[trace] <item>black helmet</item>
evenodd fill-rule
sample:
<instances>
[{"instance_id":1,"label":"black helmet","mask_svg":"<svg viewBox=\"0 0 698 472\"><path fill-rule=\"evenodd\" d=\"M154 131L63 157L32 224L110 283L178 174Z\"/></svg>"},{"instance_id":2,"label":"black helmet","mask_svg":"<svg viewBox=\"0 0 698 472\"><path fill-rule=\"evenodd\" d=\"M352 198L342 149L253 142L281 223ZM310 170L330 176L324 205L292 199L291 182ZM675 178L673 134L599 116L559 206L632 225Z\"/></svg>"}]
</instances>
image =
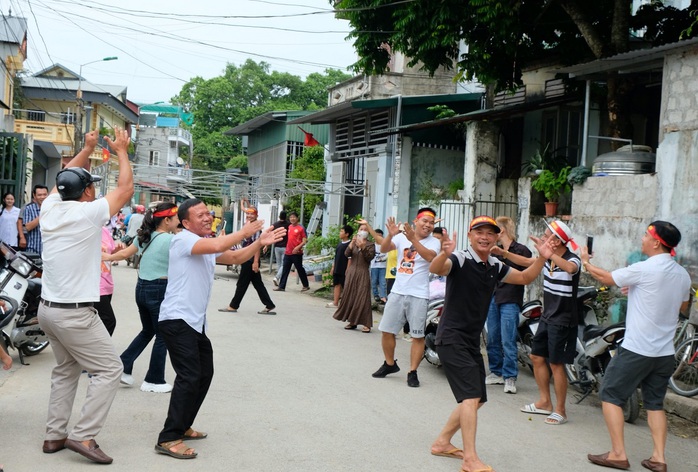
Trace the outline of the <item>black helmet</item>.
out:
<instances>
[{"instance_id":1,"label":"black helmet","mask_svg":"<svg viewBox=\"0 0 698 472\"><path fill-rule=\"evenodd\" d=\"M56 177L56 185L62 200L77 200L91 183L100 181L102 180L100 176L93 175L83 168L79 167L71 167L61 170Z\"/></svg>"}]
</instances>

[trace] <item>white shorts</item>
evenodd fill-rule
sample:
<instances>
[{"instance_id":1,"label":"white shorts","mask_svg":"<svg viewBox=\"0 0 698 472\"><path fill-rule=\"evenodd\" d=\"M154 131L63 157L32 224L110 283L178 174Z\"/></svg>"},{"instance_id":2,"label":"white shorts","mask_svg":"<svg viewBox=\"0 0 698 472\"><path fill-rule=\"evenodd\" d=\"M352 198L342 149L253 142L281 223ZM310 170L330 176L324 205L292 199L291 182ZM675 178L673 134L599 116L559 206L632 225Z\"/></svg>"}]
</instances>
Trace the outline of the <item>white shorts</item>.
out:
<instances>
[{"instance_id":1,"label":"white shorts","mask_svg":"<svg viewBox=\"0 0 698 472\"><path fill-rule=\"evenodd\" d=\"M393 292L389 296L384 308L383 315L378 328L381 332L391 333L397 336L407 320L410 327L410 335L414 338L424 338L424 333L427 313L428 301L429 300L412 296L398 294Z\"/></svg>"}]
</instances>

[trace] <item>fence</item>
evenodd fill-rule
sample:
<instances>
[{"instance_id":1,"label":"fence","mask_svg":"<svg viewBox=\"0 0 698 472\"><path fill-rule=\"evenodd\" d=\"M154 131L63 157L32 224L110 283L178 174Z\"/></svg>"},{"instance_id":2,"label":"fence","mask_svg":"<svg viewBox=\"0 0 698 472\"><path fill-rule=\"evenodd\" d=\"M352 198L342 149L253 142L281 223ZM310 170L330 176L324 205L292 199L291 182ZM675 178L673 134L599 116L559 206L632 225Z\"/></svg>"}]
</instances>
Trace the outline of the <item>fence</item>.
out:
<instances>
[{"instance_id":1,"label":"fence","mask_svg":"<svg viewBox=\"0 0 698 472\"><path fill-rule=\"evenodd\" d=\"M471 220L476 216L483 215L488 215L493 217L504 216L508 216L517 222L518 216L518 202L515 196L511 196L507 199L503 200L494 200L492 195L489 195L490 200L483 200L481 193L478 199L472 202L467 202L452 200L445 200L440 203L438 216L442 220L436 225L444 227L448 230L450 235L454 231L458 231L457 249L465 249L468 245L467 239L468 225Z\"/></svg>"}]
</instances>

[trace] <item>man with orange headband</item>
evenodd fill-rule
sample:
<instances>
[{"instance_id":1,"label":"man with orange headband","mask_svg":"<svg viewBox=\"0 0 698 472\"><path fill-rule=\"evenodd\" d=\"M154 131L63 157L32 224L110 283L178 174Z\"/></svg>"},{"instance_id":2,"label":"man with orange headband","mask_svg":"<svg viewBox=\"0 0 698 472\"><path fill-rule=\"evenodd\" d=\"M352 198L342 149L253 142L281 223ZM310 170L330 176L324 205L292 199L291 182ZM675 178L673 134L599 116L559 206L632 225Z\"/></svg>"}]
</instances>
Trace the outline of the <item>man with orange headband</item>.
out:
<instances>
[{"instance_id":1,"label":"man with orange headband","mask_svg":"<svg viewBox=\"0 0 698 472\"><path fill-rule=\"evenodd\" d=\"M667 422L663 404L669 379L675 370L673 338L676 329L678 313L687 309L691 284L690 275L672 257L681 239L681 233L673 224L663 221L654 221L648 227L641 241L641 252L648 256L647 260L610 272L591 264L586 248L582 248L582 258L586 270L597 280L606 285L616 285L628 290L628 301L625 336L617 355L613 357L607 368L599 395L611 441L611 451L597 455L588 454L588 460L596 465L627 470L630 466L626 453L624 441L624 418L622 407L633 392L640 386L653 441L653 451L651 457L640 462L643 467L655 472L667 472L665 449L667 433Z\"/></svg>"},{"instance_id":2,"label":"man with orange headband","mask_svg":"<svg viewBox=\"0 0 698 472\"><path fill-rule=\"evenodd\" d=\"M544 269L544 290L543 313L539 327L532 341L531 357L534 367L534 373L540 396L538 401L525 405L520 410L525 413L546 415L545 423L551 425L560 425L567 422L566 401L568 382L564 367L566 363L572 363L574 359L577 334L577 292L579 284L581 261L578 256L568 249L567 244L574 250L579 249L568 226L560 220L549 222L543 238L553 249L553 253L546 263ZM529 259L508 252L504 255L514 263L527 267L536 259ZM552 403L550 388L550 372L552 370L556 399L556 404Z\"/></svg>"},{"instance_id":3,"label":"man with orange headband","mask_svg":"<svg viewBox=\"0 0 698 472\"><path fill-rule=\"evenodd\" d=\"M410 356L410 370L407 377L407 384L411 387L419 387L417 370L424 353L424 333L429 295L429 264L439 250L442 243L432 235L435 221L435 211L430 208L420 208L414 222L414 227L408 224L398 225L392 216L387 221L388 233L381 243L380 252L385 253L397 249L398 262L395 282L385 306L379 329L382 333L382 345L385 361L379 369L371 375L375 378L383 378L400 370L394 357L396 343L395 338L407 321L409 323L412 340ZM404 227L404 235L400 228Z\"/></svg>"}]
</instances>

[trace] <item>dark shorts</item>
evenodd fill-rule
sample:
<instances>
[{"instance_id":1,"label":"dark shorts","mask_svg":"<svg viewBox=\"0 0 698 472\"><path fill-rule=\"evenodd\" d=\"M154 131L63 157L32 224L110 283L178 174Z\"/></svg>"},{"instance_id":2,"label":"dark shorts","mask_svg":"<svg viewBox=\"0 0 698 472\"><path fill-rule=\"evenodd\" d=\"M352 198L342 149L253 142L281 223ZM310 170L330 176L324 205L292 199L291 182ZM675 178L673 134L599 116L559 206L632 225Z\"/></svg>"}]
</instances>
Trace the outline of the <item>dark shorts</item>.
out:
<instances>
[{"instance_id":1,"label":"dark shorts","mask_svg":"<svg viewBox=\"0 0 698 472\"><path fill-rule=\"evenodd\" d=\"M437 351L442 364L451 389L457 402L460 403L464 400L476 398L480 399L480 403L485 403L487 399L485 380L485 368L483 359L479 347L471 347L464 345L456 345L451 344L445 345L437 346Z\"/></svg>"},{"instance_id":2,"label":"dark shorts","mask_svg":"<svg viewBox=\"0 0 698 472\"><path fill-rule=\"evenodd\" d=\"M641 386L643 404L644 408L651 411L662 410L667 389L669 379L673 373L675 366L674 356L648 357L641 355L620 347L617 353L607 367L598 397L603 401L622 407L636 389Z\"/></svg>"},{"instance_id":3,"label":"dark shorts","mask_svg":"<svg viewBox=\"0 0 698 472\"><path fill-rule=\"evenodd\" d=\"M531 353L538 356L546 358L551 364L570 364L574 362L576 350L577 332L577 327L569 327L549 324L541 320L532 342Z\"/></svg>"},{"instance_id":4,"label":"dark shorts","mask_svg":"<svg viewBox=\"0 0 698 472\"><path fill-rule=\"evenodd\" d=\"M345 283L345 274L333 274L333 286L339 285L343 287Z\"/></svg>"}]
</instances>

